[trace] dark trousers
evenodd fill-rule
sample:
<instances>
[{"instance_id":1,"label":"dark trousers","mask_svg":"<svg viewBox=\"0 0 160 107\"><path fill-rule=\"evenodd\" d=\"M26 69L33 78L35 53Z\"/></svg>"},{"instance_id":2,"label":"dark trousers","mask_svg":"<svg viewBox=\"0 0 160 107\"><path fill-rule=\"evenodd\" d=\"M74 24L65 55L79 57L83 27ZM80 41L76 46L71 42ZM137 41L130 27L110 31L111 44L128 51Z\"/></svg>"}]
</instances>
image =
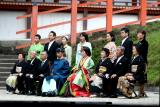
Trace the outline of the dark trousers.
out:
<instances>
[{"instance_id":1,"label":"dark trousers","mask_svg":"<svg viewBox=\"0 0 160 107\"><path fill-rule=\"evenodd\" d=\"M108 96L111 95L112 91L112 87L111 80L106 78L103 78L103 93Z\"/></svg>"},{"instance_id":2,"label":"dark trousers","mask_svg":"<svg viewBox=\"0 0 160 107\"><path fill-rule=\"evenodd\" d=\"M22 74L22 76L17 76L17 86L16 84L17 89L21 92L23 91L24 93L25 89L25 78Z\"/></svg>"},{"instance_id":3,"label":"dark trousers","mask_svg":"<svg viewBox=\"0 0 160 107\"><path fill-rule=\"evenodd\" d=\"M30 90L31 93L35 93L35 79L34 78L30 78L28 75L25 79L26 87L26 92L27 94Z\"/></svg>"},{"instance_id":4,"label":"dark trousers","mask_svg":"<svg viewBox=\"0 0 160 107\"><path fill-rule=\"evenodd\" d=\"M41 94L43 92L41 90L44 78L45 77L39 77L36 81L36 88L37 94Z\"/></svg>"},{"instance_id":5,"label":"dark trousers","mask_svg":"<svg viewBox=\"0 0 160 107\"><path fill-rule=\"evenodd\" d=\"M117 89L118 77L114 77L116 78L113 78L109 80L110 82L111 90L110 94L112 95L116 95L117 93Z\"/></svg>"}]
</instances>

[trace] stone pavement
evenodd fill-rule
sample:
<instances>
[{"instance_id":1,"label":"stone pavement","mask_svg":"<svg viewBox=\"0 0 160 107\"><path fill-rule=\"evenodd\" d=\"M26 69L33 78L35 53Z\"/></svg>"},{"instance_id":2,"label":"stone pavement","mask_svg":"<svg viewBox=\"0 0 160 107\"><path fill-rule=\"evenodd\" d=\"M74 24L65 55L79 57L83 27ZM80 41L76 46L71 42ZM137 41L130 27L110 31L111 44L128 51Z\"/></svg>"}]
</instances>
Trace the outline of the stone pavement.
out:
<instances>
[{"instance_id":1,"label":"stone pavement","mask_svg":"<svg viewBox=\"0 0 160 107\"><path fill-rule=\"evenodd\" d=\"M151 92L147 91L146 94L147 92L148 97L144 98L132 99L128 99L122 96L117 98L98 98L100 97L95 98L79 97L48 97L35 96L31 95L30 96L26 95L9 94L8 93L7 95L5 90L0 90L0 103L3 102L29 102L33 103L37 102L44 103L50 102L51 103L64 103L81 104L97 104L104 105L108 104L113 105L133 105L150 106L159 106L159 92Z\"/></svg>"}]
</instances>

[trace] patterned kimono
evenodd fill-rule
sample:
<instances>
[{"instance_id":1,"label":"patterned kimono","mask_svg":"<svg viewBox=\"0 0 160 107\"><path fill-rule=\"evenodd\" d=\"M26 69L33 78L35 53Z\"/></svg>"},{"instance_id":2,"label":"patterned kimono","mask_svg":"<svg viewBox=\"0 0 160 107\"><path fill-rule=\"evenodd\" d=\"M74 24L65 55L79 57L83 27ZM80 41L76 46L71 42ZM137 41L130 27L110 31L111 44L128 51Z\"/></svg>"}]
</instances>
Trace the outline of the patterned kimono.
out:
<instances>
[{"instance_id":1,"label":"patterned kimono","mask_svg":"<svg viewBox=\"0 0 160 107\"><path fill-rule=\"evenodd\" d=\"M72 70L74 72L67 78L71 80L70 81L66 81L59 94L59 95L68 96L68 95L65 94L69 92L69 95L75 96L76 98L76 96L87 97L90 95L89 90L89 79L91 75L91 69L94 65L94 63L92 59L90 58L92 57L84 57L86 58L82 58L78 67L74 66Z\"/></svg>"},{"instance_id":2,"label":"patterned kimono","mask_svg":"<svg viewBox=\"0 0 160 107\"><path fill-rule=\"evenodd\" d=\"M54 75L48 76L46 77L43 82L42 89L42 93L44 92L48 93L49 92L55 92L57 94L63 85L66 80L67 76L68 78L69 72L69 64L67 60L63 58L64 59L59 59L55 60L52 66L51 67L51 73Z\"/></svg>"}]
</instances>

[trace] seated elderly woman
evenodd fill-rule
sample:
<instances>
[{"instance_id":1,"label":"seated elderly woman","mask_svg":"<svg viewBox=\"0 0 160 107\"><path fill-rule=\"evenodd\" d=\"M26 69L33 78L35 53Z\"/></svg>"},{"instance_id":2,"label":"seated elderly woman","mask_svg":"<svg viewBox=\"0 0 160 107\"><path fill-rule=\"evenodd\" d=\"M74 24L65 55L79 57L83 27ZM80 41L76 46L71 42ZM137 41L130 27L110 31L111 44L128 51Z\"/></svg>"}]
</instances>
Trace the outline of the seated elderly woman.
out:
<instances>
[{"instance_id":1,"label":"seated elderly woman","mask_svg":"<svg viewBox=\"0 0 160 107\"><path fill-rule=\"evenodd\" d=\"M57 60L55 60L51 67L51 71L50 75L45 78L44 79L42 87L42 96L53 96L57 95L59 91L63 85L67 78L69 74L69 63L64 57L64 50L63 48L59 48L56 50Z\"/></svg>"},{"instance_id":2,"label":"seated elderly woman","mask_svg":"<svg viewBox=\"0 0 160 107\"><path fill-rule=\"evenodd\" d=\"M109 56L109 49L105 48L103 48L101 52L100 60L99 61L96 67L95 72L95 73L90 79L91 84L90 85L90 91L92 95L89 97L98 96L96 95L101 96L103 95L106 96L106 95L108 91L107 91L109 87L108 84L105 83L108 82L108 79L111 72L112 72L113 64L110 59Z\"/></svg>"},{"instance_id":3,"label":"seated elderly woman","mask_svg":"<svg viewBox=\"0 0 160 107\"><path fill-rule=\"evenodd\" d=\"M25 60L25 55L23 53L19 53L18 57L18 61L14 64L12 71L11 69L11 73L10 75L6 80L6 85L7 93L12 92L10 93L15 93L16 88L18 88L20 94L23 94L24 92L24 75L26 71L27 65L26 67L27 63Z\"/></svg>"}]
</instances>

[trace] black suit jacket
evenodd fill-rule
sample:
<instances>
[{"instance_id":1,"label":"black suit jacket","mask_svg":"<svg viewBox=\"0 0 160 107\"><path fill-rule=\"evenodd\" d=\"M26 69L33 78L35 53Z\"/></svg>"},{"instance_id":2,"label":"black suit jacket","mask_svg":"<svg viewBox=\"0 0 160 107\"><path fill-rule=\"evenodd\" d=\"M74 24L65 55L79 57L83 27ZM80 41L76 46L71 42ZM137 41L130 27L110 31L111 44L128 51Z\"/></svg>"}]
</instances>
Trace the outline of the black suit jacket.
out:
<instances>
[{"instance_id":1,"label":"black suit jacket","mask_svg":"<svg viewBox=\"0 0 160 107\"><path fill-rule=\"evenodd\" d=\"M147 41L146 40L142 40L142 41L137 43L137 45L138 45L140 49L140 53L146 64L147 63L148 63L147 57L148 51L148 46L149 46Z\"/></svg>"},{"instance_id":2,"label":"black suit jacket","mask_svg":"<svg viewBox=\"0 0 160 107\"><path fill-rule=\"evenodd\" d=\"M21 62L18 61L16 62L15 63L12 70L11 69L11 74L17 73L16 70L17 65L18 67L22 67L22 69L21 73L25 74L25 73L27 69L27 62L24 60Z\"/></svg>"},{"instance_id":3,"label":"black suit jacket","mask_svg":"<svg viewBox=\"0 0 160 107\"><path fill-rule=\"evenodd\" d=\"M120 45L123 46L125 48L124 55L128 60L128 62L131 62L132 52L132 48L133 44L132 40L128 37L124 42L124 43Z\"/></svg>"},{"instance_id":4,"label":"black suit jacket","mask_svg":"<svg viewBox=\"0 0 160 107\"><path fill-rule=\"evenodd\" d=\"M45 75L43 76L45 77L50 74L50 72L49 61L47 59L44 64L39 66L39 67L37 75L38 76L41 74ZM41 62L41 64L42 64L42 63Z\"/></svg>"},{"instance_id":5,"label":"black suit jacket","mask_svg":"<svg viewBox=\"0 0 160 107\"><path fill-rule=\"evenodd\" d=\"M29 74L33 74L33 77L36 77L38 73L38 68L41 64L41 61L37 58L36 57L32 63L31 65L31 60L28 61L28 68L26 74L28 73Z\"/></svg>"},{"instance_id":6,"label":"black suit jacket","mask_svg":"<svg viewBox=\"0 0 160 107\"><path fill-rule=\"evenodd\" d=\"M113 74L117 74L117 78L118 77L125 75L128 71L128 61L126 57L124 56L118 61L120 62L116 63L118 58L114 61L114 69L112 73Z\"/></svg>"},{"instance_id":7,"label":"black suit jacket","mask_svg":"<svg viewBox=\"0 0 160 107\"><path fill-rule=\"evenodd\" d=\"M47 53L48 54L48 58L47 59L53 63L55 59L56 60L57 59L56 54L56 49L61 47L60 46L55 40L48 51L48 49L49 43L45 44L44 49Z\"/></svg>"}]
</instances>

